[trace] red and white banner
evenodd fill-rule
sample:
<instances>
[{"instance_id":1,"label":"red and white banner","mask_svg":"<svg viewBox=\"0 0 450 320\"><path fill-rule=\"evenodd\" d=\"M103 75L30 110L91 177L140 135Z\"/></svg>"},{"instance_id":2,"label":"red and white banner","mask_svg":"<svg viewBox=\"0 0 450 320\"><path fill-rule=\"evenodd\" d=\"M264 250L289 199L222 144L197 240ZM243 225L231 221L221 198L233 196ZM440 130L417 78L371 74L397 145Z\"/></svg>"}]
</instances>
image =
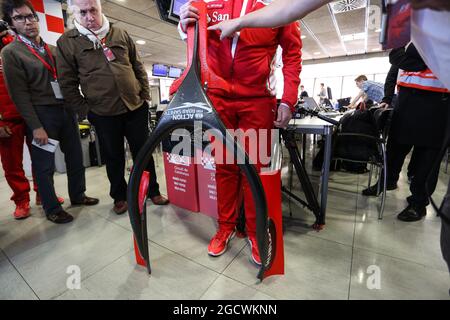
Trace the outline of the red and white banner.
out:
<instances>
[{"instance_id":1,"label":"red and white banner","mask_svg":"<svg viewBox=\"0 0 450 320\"><path fill-rule=\"evenodd\" d=\"M56 45L56 42L59 38L64 32L64 21L61 3L57 1L53 0L30 0L37 13L39 17L40 21L41 35L45 42L52 45Z\"/></svg>"},{"instance_id":2,"label":"red and white banner","mask_svg":"<svg viewBox=\"0 0 450 320\"><path fill-rule=\"evenodd\" d=\"M197 185L196 166L192 157L169 153L170 152L164 152L164 164L167 188L168 198L170 199L171 203L179 207L195 212L199 212Z\"/></svg>"}]
</instances>

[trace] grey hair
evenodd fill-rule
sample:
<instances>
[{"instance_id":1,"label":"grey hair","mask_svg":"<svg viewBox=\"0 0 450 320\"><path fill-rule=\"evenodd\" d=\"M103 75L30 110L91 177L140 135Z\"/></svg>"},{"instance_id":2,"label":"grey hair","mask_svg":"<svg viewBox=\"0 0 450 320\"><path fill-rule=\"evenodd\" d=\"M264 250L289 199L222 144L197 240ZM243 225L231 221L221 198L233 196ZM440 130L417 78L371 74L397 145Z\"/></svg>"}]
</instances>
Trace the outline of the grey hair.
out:
<instances>
[{"instance_id":1,"label":"grey hair","mask_svg":"<svg viewBox=\"0 0 450 320\"><path fill-rule=\"evenodd\" d=\"M73 9L77 8L77 6L73 4L74 0L67 0L67 8L69 12L69 13L73 13L76 11ZM101 8L101 0L96 0L99 7Z\"/></svg>"}]
</instances>

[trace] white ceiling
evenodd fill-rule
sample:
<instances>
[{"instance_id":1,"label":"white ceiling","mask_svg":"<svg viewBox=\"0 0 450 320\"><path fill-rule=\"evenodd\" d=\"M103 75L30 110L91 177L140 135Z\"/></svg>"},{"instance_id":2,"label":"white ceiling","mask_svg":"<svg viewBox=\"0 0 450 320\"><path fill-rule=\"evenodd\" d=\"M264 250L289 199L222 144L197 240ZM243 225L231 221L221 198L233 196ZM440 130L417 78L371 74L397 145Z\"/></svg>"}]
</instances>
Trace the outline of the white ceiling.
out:
<instances>
[{"instance_id":1,"label":"white ceiling","mask_svg":"<svg viewBox=\"0 0 450 320\"><path fill-rule=\"evenodd\" d=\"M379 27L378 9L382 0L341 0L341 8L347 8L355 5L362 6L362 8L342 13L333 13L333 4L325 6L301 20L303 38L303 60L309 60L368 53L378 52L382 50L378 42L379 35L376 31ZM184 42L180 40L175 26L160 20L154 0L102 0L103 11L116 25L126 29L135 40L146 40L146 45L137 45L144 62L148 66L155 62L178 66L185 66L186 55ZM353 34L360 34L364 39L348 41L342 41L342 36L347 36Z\"/></svg>"}]
</instances>

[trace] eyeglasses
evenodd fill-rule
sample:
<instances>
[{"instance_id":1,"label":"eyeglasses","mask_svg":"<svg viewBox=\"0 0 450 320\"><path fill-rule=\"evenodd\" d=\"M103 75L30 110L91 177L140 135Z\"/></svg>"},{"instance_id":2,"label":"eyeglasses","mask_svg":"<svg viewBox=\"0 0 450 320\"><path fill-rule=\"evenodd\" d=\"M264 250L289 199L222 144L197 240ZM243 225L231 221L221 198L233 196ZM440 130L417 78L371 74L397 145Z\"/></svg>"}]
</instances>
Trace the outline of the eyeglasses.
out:
<instances>
[{"instance_id":1,"label":"eyeglasses","mask_svg":"<svg viewBox=\"0 0 450 320\"><path fill-rule=\"evenodd\" d=\"M19 23L25 23L26 19L27 20L30 22L38 22L39 20L38 16L35 14L29 14L29 15L22 16L24 15L19 15L12 17L11 18L15 21Z\"/></svg>"}]
</instances>

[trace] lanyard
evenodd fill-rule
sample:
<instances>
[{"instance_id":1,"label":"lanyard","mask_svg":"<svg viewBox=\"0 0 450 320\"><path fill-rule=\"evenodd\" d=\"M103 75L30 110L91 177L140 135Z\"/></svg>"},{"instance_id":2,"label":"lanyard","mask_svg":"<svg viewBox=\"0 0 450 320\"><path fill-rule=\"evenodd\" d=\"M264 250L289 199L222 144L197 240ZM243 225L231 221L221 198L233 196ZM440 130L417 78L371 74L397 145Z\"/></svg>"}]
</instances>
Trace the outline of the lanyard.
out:
<instances>
[{"instance_id":1,"label":"lanyard","mask_svg":"<svg viewBox=\"0 0 450 320\"><path fill-rule=\"evenodd\" d=\"M101 40L94 32L89 29L86 28L98 41L100 45L104 50L106 46L105 44L106 42L106 36Z\"/></svg>"},{"instance_id":2,"label":"lanyard","mask_svg":"<svg viewBox=\"0 0 450 320\"><path fill-rule=\"evenodd\" d=\"M52 74L53 78L57 81L57 72L54 59L52 54L47 44L45 43L44 42L44 47L52 65L51 65L40 56L36 51L36 50L23 41L20 37L18 37L19 41L20 41L25 44L30 52L41 61L46 69Z\"/></svg>"},{"instance_id":3,"label":"lanyard","mask_svg":"<svg viewBox=\"0 0 450 320\"><path fill-rule=\"evenodd\" d=\"M106 35L101 41L99 38L96 34L89 29L86 29L93 34L98 41L103 50L103 53L108 62L108 63L116 60L116 58L114 54L111 49L107 46L105 45L106 41ZM95 44L94 47L96 50Z\"/></svg>"}]
</instances>

